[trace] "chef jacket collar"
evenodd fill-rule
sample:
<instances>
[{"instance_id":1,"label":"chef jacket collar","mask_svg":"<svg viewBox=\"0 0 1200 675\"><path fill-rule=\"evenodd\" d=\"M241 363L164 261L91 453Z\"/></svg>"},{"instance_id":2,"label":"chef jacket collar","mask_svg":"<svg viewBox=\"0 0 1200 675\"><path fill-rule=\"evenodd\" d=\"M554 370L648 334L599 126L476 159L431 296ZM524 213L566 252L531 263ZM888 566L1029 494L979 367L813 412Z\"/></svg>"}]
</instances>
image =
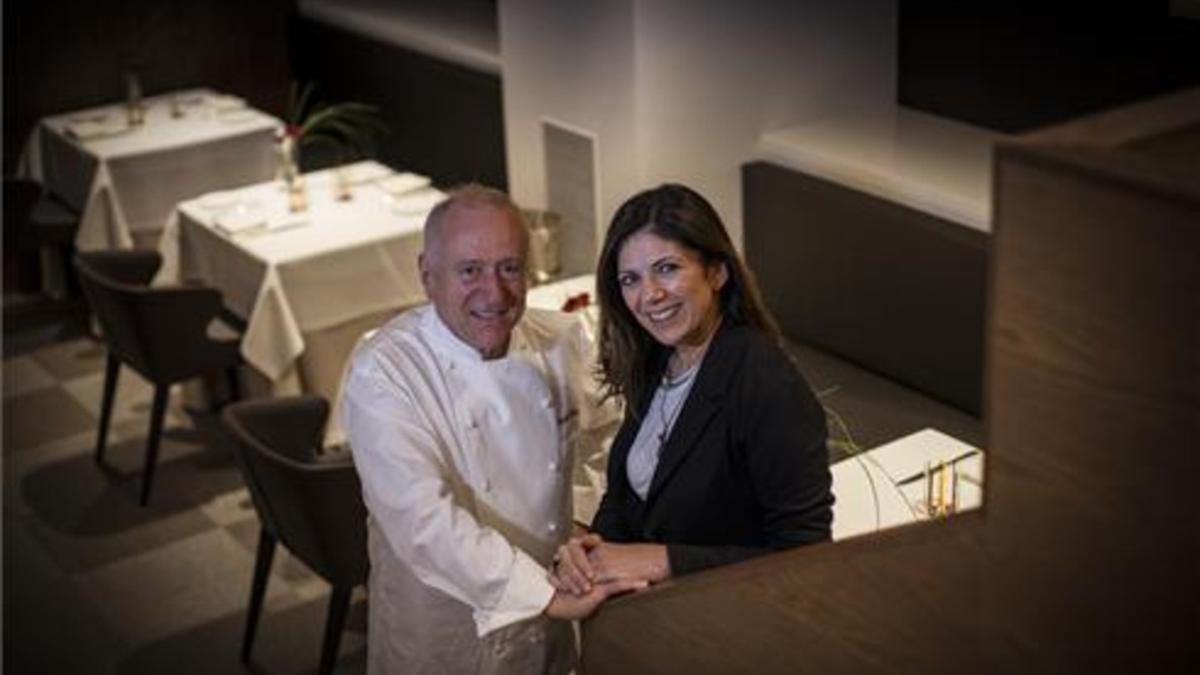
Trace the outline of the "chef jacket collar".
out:
<instances>
[{"instance_id":1,"label":"chef jacket collar","mask_svg":"<svg viewBox=\"0 0 1200 675\"><path fill-rule=\"evenodd\" d=\"M512 332L507 353L499 358L485 361L477 349L463 341L444 323L437 311L436 307L431 302L425 319L427 328L434 337L434 342L451 358L475 362L504 364L514 352L524 351L527 347L524 332L521 328L525 319L524 315L517 323Z\"/></svg>"}]
</instances>

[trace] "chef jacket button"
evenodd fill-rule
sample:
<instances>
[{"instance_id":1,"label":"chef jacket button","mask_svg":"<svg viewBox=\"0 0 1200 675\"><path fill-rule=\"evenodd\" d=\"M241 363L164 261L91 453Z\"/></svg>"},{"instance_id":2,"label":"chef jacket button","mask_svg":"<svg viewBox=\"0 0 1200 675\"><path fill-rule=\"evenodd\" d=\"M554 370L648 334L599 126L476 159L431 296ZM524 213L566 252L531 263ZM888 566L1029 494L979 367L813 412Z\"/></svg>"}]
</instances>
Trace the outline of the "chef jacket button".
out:
<instances>
[{"instance_id":1,"label":"chef jacket button","mask_svg":"<svg viewBox=\"0 0 1200 675\"><path fill-rule=\"evenodd\" d=\"M467 427L473 430L477 428L478 424L474 418L469 418L467 421Z\"/></svg>"},{"instance_id":2,"label":"chef jacket button","mask_svg":"<svg viewBox=\"0 0 1200 675\"><path fill-rule=\"evenodd\" d=\"M542 398L541 404L543 407L548 409L552 407L552 400L549 396Z\"/></svg>"},{"instance_id":3,"label":"chef jacket button","mask_svg":"<svg viewBox=\"0 0 1200 675\"><path fill-rule=\"evenodd\" d=\"M558 524L553 522L548 525L548 530L553 533L553 532L557 532L558 528Z\"/></svg>"},{"instance_id":4,"label":"chef jacket button","mask_svg":"<svg viewBox=\"0 0 1200 675\"><path fill-rule=\"evenodd\" d=\"M552 471L557 471L558 467L558 463L556 461L553 461L549 462L549 470Z\"/></svg>"}]
</instances>

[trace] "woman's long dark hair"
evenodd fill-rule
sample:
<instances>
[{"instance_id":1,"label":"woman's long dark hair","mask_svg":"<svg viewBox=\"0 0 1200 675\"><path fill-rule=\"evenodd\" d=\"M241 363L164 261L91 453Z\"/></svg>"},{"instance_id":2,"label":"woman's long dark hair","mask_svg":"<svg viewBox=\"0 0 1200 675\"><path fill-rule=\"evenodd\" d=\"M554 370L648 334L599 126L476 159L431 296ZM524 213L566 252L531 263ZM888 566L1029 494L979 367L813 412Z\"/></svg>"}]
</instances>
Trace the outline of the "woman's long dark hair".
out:
<instances>
[{"instance_id":1,"label":"woman's long dark hair","mask_svg":"<svg viewBox=\"0 0 1200 675\"><path fill-rule=\"evenodd\" d=\"M652 379L670 350L656 341L639 323L625 304L618 280L618 258L625 241L633 234L645 228L662 238L676 243L697 254L704 266L725 263L729 277L719 293L719 307L724 321L732 325L745 325L763 332L777 343L780 339L776 323L765 306L752 275L738 254L716 211L705 198L690 188L677 184L665 184L633 196L618 209L608 229L598 265L597 288L601 316L599 335L599 379L606 395L624 398L627 411L635 415L643 398L653 387Z\"/></svg>"}]
</instances>

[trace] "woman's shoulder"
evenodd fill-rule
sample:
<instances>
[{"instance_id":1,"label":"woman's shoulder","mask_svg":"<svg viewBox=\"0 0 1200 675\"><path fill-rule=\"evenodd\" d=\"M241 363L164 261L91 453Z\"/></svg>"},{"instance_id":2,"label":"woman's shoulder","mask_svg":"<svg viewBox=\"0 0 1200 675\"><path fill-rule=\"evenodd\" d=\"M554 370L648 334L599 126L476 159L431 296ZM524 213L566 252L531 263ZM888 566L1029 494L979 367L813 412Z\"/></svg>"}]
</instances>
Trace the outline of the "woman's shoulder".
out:
<instances>
[{"instance_id":1,"label":"woman's shoulder","mask_svg":"<svg viewBox=\"0 0 1200 675\"><path fill-rule=\"evenodd\" d=\"M742 370L758 371L766 375L788 375L796 372L796 367L792 359L785 353L779 340L769 333L743 324L728 327L730 346L742 355Z\"/></svg>"}]
</instances>

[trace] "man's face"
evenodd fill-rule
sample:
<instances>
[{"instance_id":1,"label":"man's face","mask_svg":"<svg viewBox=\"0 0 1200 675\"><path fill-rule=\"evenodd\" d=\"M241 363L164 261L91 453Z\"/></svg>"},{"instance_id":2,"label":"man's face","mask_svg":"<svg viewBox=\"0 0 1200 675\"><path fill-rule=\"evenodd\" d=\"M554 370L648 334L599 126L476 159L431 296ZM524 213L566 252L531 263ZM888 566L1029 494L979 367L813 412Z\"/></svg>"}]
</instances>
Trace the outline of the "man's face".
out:
<instances>
[{"instance_id":1,"label":"man's face","mask_svg":"<svg viewBox=\"0 0 1200 675\"><path fill-rule=\"evenodd\" d=\"M440 318L457 337L480 352L485 360L506 355L511 331L522 315L525 304L527 235L523 224L506 210L486 205L455 206L446 213L436 243L426 249L419 261L423 285Z\"/></svg>"}]
</instances>

